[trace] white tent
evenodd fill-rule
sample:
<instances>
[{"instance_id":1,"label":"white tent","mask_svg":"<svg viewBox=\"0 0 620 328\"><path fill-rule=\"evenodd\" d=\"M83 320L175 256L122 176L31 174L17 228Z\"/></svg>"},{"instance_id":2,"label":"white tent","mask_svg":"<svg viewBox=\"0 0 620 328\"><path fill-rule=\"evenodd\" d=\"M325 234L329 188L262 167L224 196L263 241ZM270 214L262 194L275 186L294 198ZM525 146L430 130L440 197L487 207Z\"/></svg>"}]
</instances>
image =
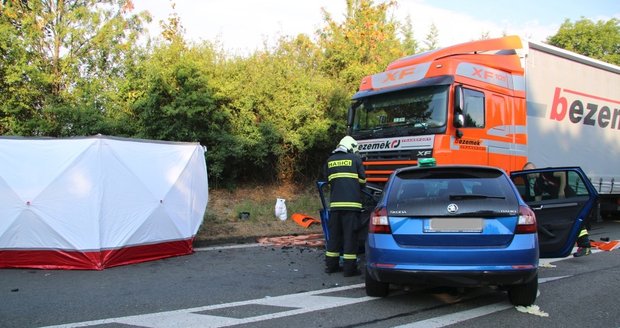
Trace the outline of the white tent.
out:
<instances>
[{"instance_id":1,"label":"white tent","mask_svg":"<svg viewBox=\"0 0 620 328\"><path fill-rule=\"evenodd\" d=\"M0 267L23 267L53 269L98 269L193 253L192 243L204 216L208 199L208 185L204 149L197 143L179 143L105 137L99 135L94 137L62 139L22 138L0 137Z\"/></svg>"}]
</instances>

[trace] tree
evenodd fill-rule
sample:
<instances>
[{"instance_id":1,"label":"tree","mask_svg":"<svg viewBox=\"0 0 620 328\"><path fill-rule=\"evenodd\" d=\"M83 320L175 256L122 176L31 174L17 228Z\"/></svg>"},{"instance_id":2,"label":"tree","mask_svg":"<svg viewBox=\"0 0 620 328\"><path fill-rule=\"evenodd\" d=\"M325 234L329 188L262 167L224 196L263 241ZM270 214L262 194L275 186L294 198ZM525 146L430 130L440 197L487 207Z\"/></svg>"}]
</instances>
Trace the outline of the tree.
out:
<instances>
[{"instance_id":1,"label":"tree","mask_svg":"<svg viewBox=\"0 0 620 328\"><path fill-rule=\"evenodd\" d=\"M418 42L414 39L413 29L411 21L411 18L408 14L402 28L403 40L403 46L405 53L410 54L416 54L418 51Z\"/></svg>"},{"instance_id":2,"label":"tree","mask_svg":"<svg viewBox=\"0 0 620 328\"><path fill-rule=\"evenodd\" d=\"M161 23L162 36L143 45L137 41L142 34L142 23L150 19L147 13L133 14L131 0L4 0L0 10L0 134L55 136L91 135L98 133L151 139L198 142L206 146L210 180L215 184L230 186L249 180L290 182L317 178L326 157L346 131L346 115L352 94L356 91L363 76L382 71L393 60L417 51L418 45L414 39L410 19L403 26L388 13L397 2L390 1L375 5L372 0L347 0L347 14L341 24L324 11L325 26L318 31L318 42L303 34L293 37L281 37L275 47L266 48L244 57L230 56L210 43L192 44L185 41L182 23L176 12Z\"/></svg>"},{"instance_id":3,"label":"tree","mask_svg":"<svg viewBox=\"0 0 620 328\"><path fill-rule=\"evenodd\" d=\"M40 68L46 64L34 49L30 40L29 34L34 33L30 20L22 19L24 8L26 4L21 2L5 2L0 9L0 134L21 135L37 134L39 122L43 119L43 111L46 95L49 91L49 74Z\"/></svg>"},{"instance_id":4,"label":"tree","mask_svg":"<svg viewBox=\"0 0 620 328\"><path fill-rule=\"evenodd\" d=\"M620 65L620 19L614 18L607 21L600 20L596 22L583 18L573 23L566 19L556 34L548 38L547 42L552 45L571 51L593 58L614 64Z\"/></svg>"},{"instance_id":5,"label":"tree","mask_svg":"<svg viewBox=\"0 0 620 328\"><path fill-rule=\"evenodd\" d=\"M438 48L439 43L438 36L439 38L439 33L438 29L434 23L432 23L430 27L429 32L426 36L425 41L424 39L425 49L423 50L427 51L434 50Z\"/></svg>"},{"instance_id":6,"label":"tree","mask_svg":"<svg viewBox=\"0 0 620 328\"><path fill-rule=\"evenodd\" d=\"M131 111L136 129L135 137L159 140L197 142L207 147L207 155L210 177L217 181L222 179L230 162L230 155L243 155L233 151L236 146L229 133L231 117L226 109L218 106L211 79L212 69L216 56L215 52L206 44L199 46L188 47L182 38L172 38L172 42L157 44L152 51L151 55L142 62L136 71L140 73L132 77L132 85L128 92L134 95Z\"/></svg>"},{"instance_id":7,"label":"tree","mask_svg":"<svg viewBox=\"0 0 620 328\"><path fill-rule=\"evenodd\" d=\"M242 179L268 181L290 182L303 176L316 177L318 170L317 153L322 154L326 144L331 147L329 128L334 124L326 110L337 83L324 76L317 68L319 64L319 50L309 37L303 34L293 38L283 36L272 50L259 51L246 58L238 57L221 62L216 69L213 84L217 95L220 108L230 112L231 133L234 137L235 145L232 151L240 155L229 159L229 166L237 172L228 172L228 176L234 175Z\"/></svg>"},{"instance_id":8,"label":"tree","mask_svg":"<svg viewBox=\"0 0 620 328\"><path fill-rule=\"evenodd\" d=\"M333 82L333 87L325 92L327 102L323 109L329 119L328 133L323 144L331 148L346 134L346 116L351 97L358 89L363 77L372 74L383 71L389 63L414 51L417 45L413 39L411 26L407 25L401 30L401 25L388 12L396 6L396 1L387 1L376 5L372 0L347 0L347 9L343 23L338 23L328 12L323 11L325 26L318 31L318 45L320 52L318 66L323 74ZM399 30L404 34L405 44L401 43L398 37ZM326 156L319 159L324 160Z\"/></svg>"},{"instance_id":9,"label":"tree","mask_svg":"<svg viewBox=\"0 0 620 328\"><path fill-rule=\"evenodd\" d=\"M358 88L359 82L363 76L383 70L392 61L406 54L405 50L397 36L399 23L388 15L388 10L394 7L396 3L392 0L377 5L371 0L347 0L347 12L343 23L339 23L332 19L331 15L325 11L323 12L326 26L319 31L319 43L323 56L321 68L327 75L341 81L346 90L353 92Z\"/></svg>"},{"instance_id":10,"label":"tree","mask_svg":"<svg viewBox=\"0 0 620 328\"><path fill-rule=\"evenodd\" d=\"M138 38L142 31L142 22L149 19L147 14L131 15L132 3L128 0L67 0L63 1L43 0L34 1L18 0L6 0L2 10L1 31L4 40L12 39L15 50L3 51L7 55L11 52L11 59L3 69L3 91L10 91L0 106L1 117L11 117L2 132L13 134L61 136L98 132L91 129L76 129L76 126L104 127L106 122L95 122L84 120L85 116L104 119L121 111L124 105L119 97L117 84L124 78L125 61L132 61ZM17 98L15 94L27 96ZM74 118L83 122L73 122Z\"/></svg>"}]
</instances>

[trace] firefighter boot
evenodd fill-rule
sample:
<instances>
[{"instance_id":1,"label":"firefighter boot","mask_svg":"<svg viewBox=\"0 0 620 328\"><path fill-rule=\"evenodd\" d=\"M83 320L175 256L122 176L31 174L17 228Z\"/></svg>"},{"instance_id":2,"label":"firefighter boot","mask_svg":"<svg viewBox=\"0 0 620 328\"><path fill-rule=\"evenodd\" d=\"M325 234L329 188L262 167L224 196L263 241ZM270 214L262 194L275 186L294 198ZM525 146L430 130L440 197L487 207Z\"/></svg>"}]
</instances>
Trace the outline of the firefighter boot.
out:
<instances>
[{"instance_id":1,"label":"firefighter boot","mask_svg":"<svg viewBox=\"0 0 620 328\"><path fill-rule=\"evenodd\" d=\"M574 253L573 254L574 257L579 257L586 256L591 254L591 248L589 247L578 247L577 251Z\"/></svg>"},{"instance_id":2,"label":"firefighter boot","mask_svg":"<svg viewBox=\"0 0 620 328\"><path fill-rule=\"evenodd\" d=\"M344 277L349 277L356 276L361 274L361 272L357 267L357 261L354 259L350 260L346 259L348 260L344 260L343 269L343 273Z\"/></svg>"},{"instance_id":3,"label":"firefighter boot","mask_svg":"<svg viewBox=\"0 0 620 328\"><path fill-rule=\"evenodd\" d=\"M326 263L325 269L325 273L332 273L340 271L339 258L340 257L332 257L326 256L325 259L325 265Z\"/></svg>"},{"instance_id":4,"label":"firefighter boot","mask_svg":"<svg viewBox=\"0 0 620 328\"><path fill-rule=\"evenodd\" d=\"M582 229L578 237L577 242L578 249L577 250L573 255L575 257L579 257L586 256L591 254L591 245L590 243L588 231L586 229Z\"/></svg>"}]
</instances>

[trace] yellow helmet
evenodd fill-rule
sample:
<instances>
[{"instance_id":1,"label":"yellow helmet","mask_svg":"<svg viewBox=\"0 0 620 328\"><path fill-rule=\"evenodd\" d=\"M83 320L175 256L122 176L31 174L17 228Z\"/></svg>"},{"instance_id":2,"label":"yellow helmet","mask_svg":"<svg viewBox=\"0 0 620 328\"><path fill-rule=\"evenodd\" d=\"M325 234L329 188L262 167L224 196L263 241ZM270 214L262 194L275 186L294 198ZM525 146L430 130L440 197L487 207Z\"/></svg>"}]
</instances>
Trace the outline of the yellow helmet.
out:
<instances>
[{"instance_id":1,"label":"yellow helmet","mask_svg":"<svg viewBox=\"0 0 620 328\"><path fill-rule=\"evenodd\" d=\"M358 153L358 145L357 141L350 136L346 136L340 140L339 146L342 146L346 148L349 152L354 153Z\"/></svg>"}]
</instances>

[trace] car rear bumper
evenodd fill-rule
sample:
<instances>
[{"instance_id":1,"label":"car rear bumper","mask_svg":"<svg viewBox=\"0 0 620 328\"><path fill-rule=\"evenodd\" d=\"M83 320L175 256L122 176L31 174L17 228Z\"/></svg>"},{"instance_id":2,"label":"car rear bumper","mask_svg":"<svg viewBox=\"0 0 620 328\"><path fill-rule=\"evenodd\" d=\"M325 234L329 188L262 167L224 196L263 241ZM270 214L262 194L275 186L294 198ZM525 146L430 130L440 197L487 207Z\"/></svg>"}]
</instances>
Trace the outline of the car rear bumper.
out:
<instances>
[{"instance_id":1,"label":"car rear bumper","mask_svg":"<svg viewBox=\"0 0 620 328\"><path fill-rule=\"evenodd\" d=\"M402 247L396 243L390 234L370 234L366 246L366 264L370 275L378 281L400 284L430 284L459 286L509 285L526 283L536 276L538 265L538 246L536 234L521 234L515 235L511 243L505 247Z\"/></svg>"},{"instance_id":2,"label":"car rear bumper","mask_svg":"<svg viewBox=\"0 0 620 328\"><path fill-rule=\"evenodd\" d=\"M380 268L369 266L367 271L376 281L407 285L411 284L416 285L420 284L462 287L489 286L496 285L510 285L527 283L536 277L537 272L537 268L511 271L435 271L413 270L404 270Z\"/></svg>"},{"instance_id":3,"label":"car rear bumper","mask_svg":"<svg viewBox=\"0 0 620 328\"><path fill-rule=\"evenodd\" d=\"M373 266L410 271L474 271L484 272L489 271L512 271L516 268L535 268L538 264L539 252L536 234L516 234L511 243L503 247L424 247L409 246L404 247L396 243L390 234L368 234L366 249L367 262Z\"/></svg>"}]
</instances>

